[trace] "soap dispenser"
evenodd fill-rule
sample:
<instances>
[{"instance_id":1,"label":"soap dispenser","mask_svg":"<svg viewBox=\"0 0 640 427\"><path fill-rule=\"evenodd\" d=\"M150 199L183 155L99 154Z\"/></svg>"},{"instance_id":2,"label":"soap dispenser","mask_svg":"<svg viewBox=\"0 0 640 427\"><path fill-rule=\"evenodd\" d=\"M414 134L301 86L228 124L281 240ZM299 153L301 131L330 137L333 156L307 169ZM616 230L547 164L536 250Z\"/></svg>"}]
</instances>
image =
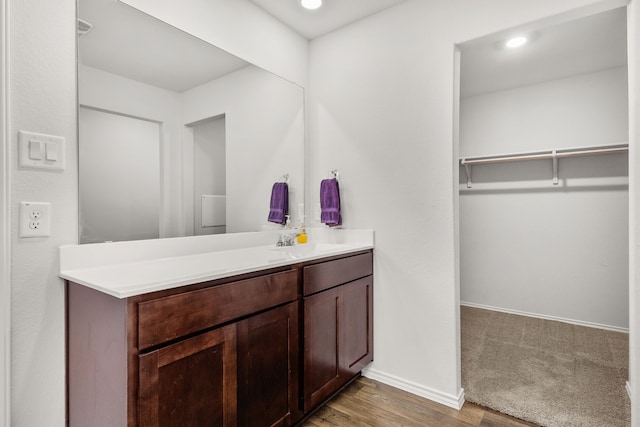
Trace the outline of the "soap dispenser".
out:
<instances>
[{"instance_id":1,"label":"soap dispenser","mask_svg":"<svg viewBox=\"0 0 640 427\"><path fill-rule=\"evenodd\" d=\"M298 229L297 242L299 244L303 244L307 243L307 238L306 229L304 223L304 215L302 215L299 230Z\"/></svg>"}]
</instances>

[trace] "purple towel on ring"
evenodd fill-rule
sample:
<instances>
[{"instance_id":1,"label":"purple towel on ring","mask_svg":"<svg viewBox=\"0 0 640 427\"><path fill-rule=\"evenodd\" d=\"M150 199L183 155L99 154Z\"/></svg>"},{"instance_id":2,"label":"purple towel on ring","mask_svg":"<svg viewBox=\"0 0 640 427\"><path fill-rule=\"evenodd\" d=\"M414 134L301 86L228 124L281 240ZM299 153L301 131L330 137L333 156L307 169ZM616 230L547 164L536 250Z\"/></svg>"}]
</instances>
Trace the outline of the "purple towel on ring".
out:
<instances>
[{"instance_id":1,"label":"purple towel on ring","mask_svg":"<svg viewBox=\"0 0 640 427\"><path fill-rule=\"evenodd\" d=\"M288 188L288 184L284 182L278 182L273 185L270 204L270 209L267 221L285 225L286 221L286 215L288 215L288 199L289 193Z\"/></svg>"},{"instance_id":2,"label":"purple towel on ring","mask_svg":"<svg viewBox=\"0 0 640 427\"><path fill-rule=\"evenodd\" d=\"M321 222L329 226L337 226L342 224L342 220L340 210L340 199L339 184L336 178L331 179L326 179L321 181L320 192L321 216Z\"/></svg>"}]
</instances>

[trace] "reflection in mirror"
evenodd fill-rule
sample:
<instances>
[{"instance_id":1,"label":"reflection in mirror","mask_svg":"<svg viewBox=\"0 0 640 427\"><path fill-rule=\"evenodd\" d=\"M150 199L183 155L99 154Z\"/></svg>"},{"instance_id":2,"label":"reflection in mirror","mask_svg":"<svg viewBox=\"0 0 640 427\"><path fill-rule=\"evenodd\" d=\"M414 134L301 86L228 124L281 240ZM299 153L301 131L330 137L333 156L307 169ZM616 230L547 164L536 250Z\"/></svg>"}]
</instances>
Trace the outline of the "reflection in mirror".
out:
<instances>
[{"instance_id":1,"label":"reflection in mirror","mask_svg":"<svg viewBox=\"0 0 640 427\"><path fill-rule=\"evenodd\" d=\"M297 221L304 199L304 120L302 88L122 3L106 0L80 0L78 8L79 24L78 42L80 243L143 239L262 230L267 223L272 184L285 174L289 175L289 206L292 220Z\"/></svg>"}]
</instances>

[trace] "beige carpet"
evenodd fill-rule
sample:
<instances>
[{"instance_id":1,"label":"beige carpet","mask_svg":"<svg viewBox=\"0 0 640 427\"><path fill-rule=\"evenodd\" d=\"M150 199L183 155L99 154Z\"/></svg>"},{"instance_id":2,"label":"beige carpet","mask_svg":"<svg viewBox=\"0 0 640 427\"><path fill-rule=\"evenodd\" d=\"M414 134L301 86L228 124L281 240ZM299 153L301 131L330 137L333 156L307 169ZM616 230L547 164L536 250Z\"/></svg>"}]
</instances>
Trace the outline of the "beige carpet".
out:
<instances>
[{"instance_id":1,"label":"beige carpet","mask_svg":"<svg viewBox=\"0 0 640 427\"><path fill-rule=\"evenodd\" d=\"M628 334L604 330L462 306L461 311L462 381L467 400L546 427L614 427L630 425L630 405L625 386L628 375Z\"/></svg>"}]
</instances>

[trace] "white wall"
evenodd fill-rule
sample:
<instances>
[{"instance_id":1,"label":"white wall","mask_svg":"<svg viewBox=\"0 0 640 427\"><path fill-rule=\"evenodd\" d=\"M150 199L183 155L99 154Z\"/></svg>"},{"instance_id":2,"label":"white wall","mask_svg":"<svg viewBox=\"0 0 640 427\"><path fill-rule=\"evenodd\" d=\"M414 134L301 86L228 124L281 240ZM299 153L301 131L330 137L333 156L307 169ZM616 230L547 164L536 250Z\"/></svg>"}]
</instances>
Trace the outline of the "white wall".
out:
<instances>
[{"instance_id":1,"label":"white wall","mask_svg":"<svg viewBox=\"0 0 640 427\"><path fill-rule=\"evenodd\" d=\"M463 98L461 102L460 157L475 156L524 151L528 151L623 143L628 143L628 87L626 66L522 87ZM461 58L464 62L464 51Z\"/></svg>"},{"instance_id":2,"label":"white wall","mask_svg":"<svg viewBox=\"0 0 640 427\"><path fill-rule=\"evenodd\" d=\"M453 139L454 44L586 5L595 5L593 1L577 0L558 1L460 0L408 1L311 42L310 77L311 192L332 168L339 168L345 192L344 223L346 227L374 228L376 232L375 267L376 282L374 315L375 329L375 362L365 374L456 407L460 398L458 304L456 291L455 232L457 226L454 200L458 192L457 154ZM318 200L317 193L312 196L312 203Z\"/></svg>"},{"instance_id":3,"label":"white wall","mask_svg":"<svg viewBox=\"0 0 640 427\"><path fill-rule=\"evenodd\" d=\"M466 189L466 175L461 172L460 215L461 269L461 302L620 329L628 329L628 156L623 154L559 160L559 186L551 185L551 160L472 167L473 188ZM628 118L627 71L624 67L466 98L461 101L460 157L628 142Z\"/></svg>"},{"instance_id":4,"label":"white wall","mask_svg":"<svg viewBox=\"0 0 640 427\"><path fill-rule=\"evenodd\" d=\"M77 156L76 117L76 73L75 66L76 39L75 0L10 0L10 72L8 89L10 101L9 124L10 148L16 147L18 130L22 129L65 136L67 145L67 170L63 173L48 173L19 170L16 164L17 155L11 154L11 246L12 332L11 399L12 427L65 426L64 287L58 276L58 245L77 242L78 206L76 160ZM245 43L243 50L257 57L269 58L289 75L306 74L306 42L280 24L280 43L271 44L268 36L260 46ZM235 45L238 34L246 34L246 39L253 39L256 33L268 32L276 24L274 19L258 12L251 20L242 20L242 13L252 5L235 1L221 2L229 13L234 10L240 15L223 25L208 25L207 30L211 37L223 44L232 53L238 53ZM18 239L17 204L22 200L52 202L52 236L45 239ZM177 10L192 11L184 2L171 2ZM291 44L299 46L295 51L288 48Z\"/></svg>"},{"instance_id":5,"label":"white wall","mask_svg":"<svg viewBox=\"0 0 640 427\"><path fill-rule=\"evenodd\" d=\"M82 243L99 243L107 241L137 240L158 238L160 227L160 139L161 128L159 123L83 107L79 109L79 205L80 239Z\"/></svg>"},{"instance_id":6,"label":"white wall","mask_svg":"<svg viewBox=\"0 0 640 427\"><path fill-rule=\"evenodd\" d=\"M629 186L630 196L630 242L629 246L630 256L630 286L629 290L630 304L630 329L629 390L631 398L632 420L633 427L640 426L640 373L639 365L640 341L637 334L640 329L640 277L638 273L640 269L640 208L640 175L637 170L640 165L640 151L638 146L640 133L640 6L639 0L633 0L628 9L628 42L629 96L630 148L629 156L630 162Z\"/></svg>"},{"instance_id":7,"label":"white wall","mask_svg":"<svg viewBox=\"0 0 640 427\"><path fill-rule=\"evenodd\" d=\"M64 292L63 281L56 277L58 266L58 245L77 242L77 167L75 49L75 1L9 0L10 45L9 50L9 141L11 153L11 314L12 318L11 345L11 423L13 427L52 426L63 426L65 417L65 353ZM27 130L66 137L66 171L60 173L18 169L16 155L18 130ZM20 201L40 201L51 202L51 236L46 238L19 239L18 234L18 207Z\"/></svg>"},{"instance_id":8,"label":"white wall","mask_svg":"<svg viewBox=\"0 0 640 427\"><path fill-rule=\"evenodd\" d=\"M161 145L160 152L162 169L161 192L161 203L164 208L160 210L161 236L183 236L183 213L181 208L182 192L182 177L179 172L182 166L182 153L180 144L182 140L182 125L180 121L181 107L180 94L122 77L80 64L78 77L79 101L81 105L157 122L161 124Z\"/></svg>"},{"instance_id":9,"label":"white wall","mask_svg":"<svg viewBox=\"0 0 640 427\"><path fill-rule=\"evenodd\" d=\"M225 114L227 171L226 175L227 207L227 232L258 231L261 225L267 225L272 184L287 172L290 176L289 193L289 210L293 222L296 218L298 203L304 203L304 96L301 88L257 67L250 66L182 93L184 123L193 123L223 114Z\"/></svg>"}]
</instances>

